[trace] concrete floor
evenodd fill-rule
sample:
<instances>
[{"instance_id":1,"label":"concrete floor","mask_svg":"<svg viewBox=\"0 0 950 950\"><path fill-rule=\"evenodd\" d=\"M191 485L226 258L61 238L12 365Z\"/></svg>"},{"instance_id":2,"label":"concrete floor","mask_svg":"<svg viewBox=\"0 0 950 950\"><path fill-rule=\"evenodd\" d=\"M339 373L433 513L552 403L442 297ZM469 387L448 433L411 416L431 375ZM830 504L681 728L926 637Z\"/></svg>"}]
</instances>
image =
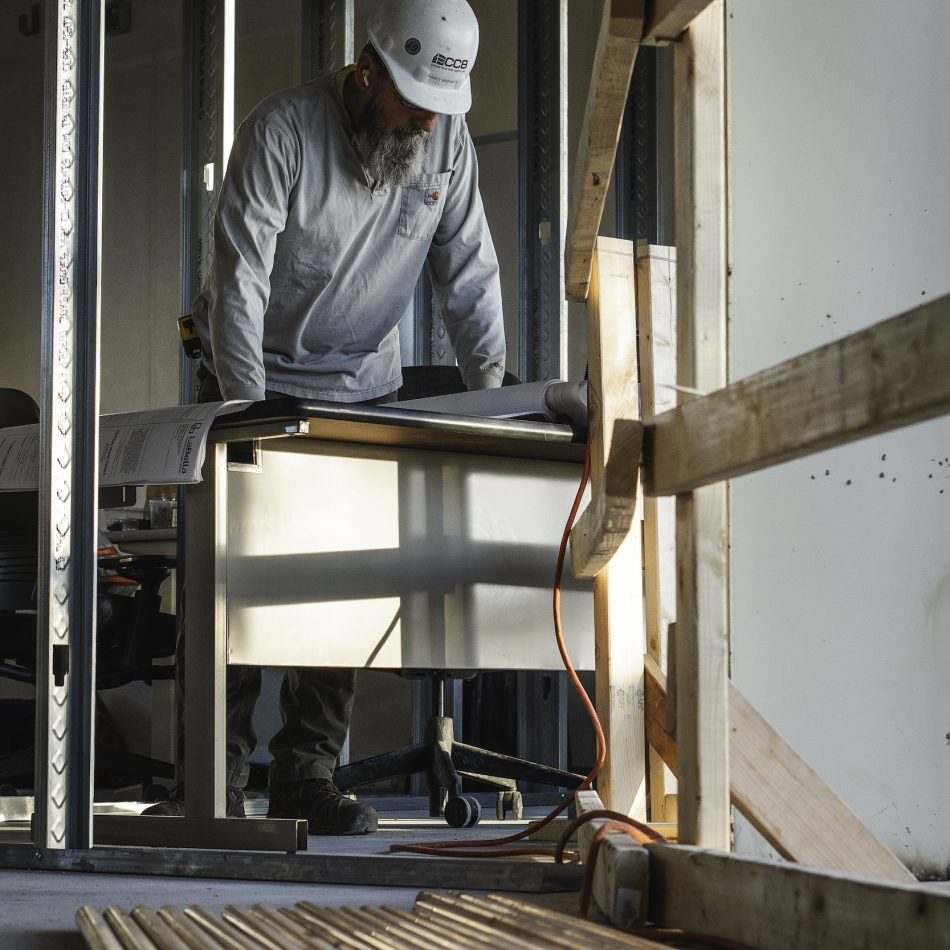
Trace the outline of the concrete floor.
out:
<instances>
[{"instance_id":1,"label":"concrete floor","mask_svg":"<svg viewBox=\"0 0 950 950\"><path fill-rule=\"evenodd\" d=\"M113 904L127 910L142 904L156 909L166 904L181 907L197 904L216 914L228 904L247 906L260 902L286 907L304 899L322 906L388 905L408 909L412 907L420 888L322 885L255 881L237 881L141 875L0 869L0 948L24 950L82 950L86 945L75 924L75 912L87 903L101 912ZM392 842L422 843L433 840L487 838L509 834L525 823L485 819L473 830L448 829L444 822L405 812L382 813L380 829L376 834L349 838L310 838L307 854L384 855ZM516 896L568 913L577 911L577 892L547 894L520 894ZM0 843L27 843L28 829L6 825L0 833ZM530 809L541 815L546 809Z\"/></svg>"}]
</instances>

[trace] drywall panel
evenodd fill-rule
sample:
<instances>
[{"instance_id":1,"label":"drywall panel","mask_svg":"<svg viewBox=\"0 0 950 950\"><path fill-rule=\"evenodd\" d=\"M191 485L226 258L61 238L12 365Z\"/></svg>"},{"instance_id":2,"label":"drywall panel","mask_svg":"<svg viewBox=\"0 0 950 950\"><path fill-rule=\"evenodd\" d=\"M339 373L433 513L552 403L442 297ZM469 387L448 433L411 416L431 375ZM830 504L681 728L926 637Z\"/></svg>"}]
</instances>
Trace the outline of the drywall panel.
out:
<instances>
[{"instance_id":1,"label":"drywall panel","mask_svg":"<svg viewBox=\"0 0 950 950\"><path fill-rule=\"evenodd\" d=\"M109 39L105 46L105 77L103 120L100 392L102 412L126 411L178 404L180 340L176 321L181 314L180 171L182 117L181 113L180 50L174 45L126 58ZM166 11L171 18L178 10L165 0ZM147 25L133 23L133 29L147 30Z\"/></svg>"},{"instance_id":2,"label":"drywall panel","mask_svg":"<svg viewBox=\"0 0 950 950\"><path fill-rule=\"evenodd\" d=\"M945 877L950 863L950 689L950 419L945 417L737 480L732 483L732 601L733 675L738 685L885 843L919 874ZM950 292L950 110L950 79L944 54L950 35L950 7L942 0L911 0L898 10L884 2L782 3L777 0L730 0L727 9L728 108L730 131L730 377L734 380ZM740 821L735 839L740 850L762 850L753 833Z\"/></svg>"},{"instance_id":3,"label":"drywall panel","mask_svg":"<svg viewBox=\"0 0 950 950\"><path fill-rule=\"evenodd\" d=\"M43 201L43 77L44 47L42 34L27 37L20 34L14 10L4 9L0 24L0 124L8 146L0 150L0 243L0 340L0 387L18 388L39 399L40 308Z\"/></svg>"}]
</instances>

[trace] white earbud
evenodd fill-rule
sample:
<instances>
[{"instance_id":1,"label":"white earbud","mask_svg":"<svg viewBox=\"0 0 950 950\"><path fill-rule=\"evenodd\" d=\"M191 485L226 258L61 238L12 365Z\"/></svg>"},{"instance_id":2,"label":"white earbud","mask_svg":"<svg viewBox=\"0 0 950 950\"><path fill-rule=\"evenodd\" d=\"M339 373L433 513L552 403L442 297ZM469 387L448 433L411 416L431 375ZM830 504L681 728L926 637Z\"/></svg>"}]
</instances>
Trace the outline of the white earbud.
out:
<instances>
[{"instance_id":1,"label":"white earbud","mask_svg":"<svg viewBox=\"0 0 950 950\"><path fill-rule=\"evenodd\" d=\"M369 71L364 69L362 72L362 76L364 84L367 88L370 84L369 75Z\"/></svg>"}]
</instances>

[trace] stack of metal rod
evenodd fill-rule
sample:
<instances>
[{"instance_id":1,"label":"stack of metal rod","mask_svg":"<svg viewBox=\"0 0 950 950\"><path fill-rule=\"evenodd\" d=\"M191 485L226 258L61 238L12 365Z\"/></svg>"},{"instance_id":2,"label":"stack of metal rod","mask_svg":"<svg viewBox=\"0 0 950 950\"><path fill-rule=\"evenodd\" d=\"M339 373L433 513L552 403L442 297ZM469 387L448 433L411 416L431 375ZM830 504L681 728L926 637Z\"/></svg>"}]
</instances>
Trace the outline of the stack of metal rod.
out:
<instances>
[{"instance_id":1,"label":"stack of metal rod","mask_svg":"<svg viewBox=\"0 0 950 950\"><path fill-rule=\"evenodd\" d=\"M407 948L454 950L458 948L585 948L633 948L639 950L665 947L661 943L499 894L480 896L458 892L433 892L421 891L411 912L389 906L330 908L304 901L286 909L259 904L246 908L228 906L218 916L197 905L183 909L165 906L157 911L141 905L129 912L111 906L102 913L86 905L77 912L77 924L91 950L299 950L306 948L358 950L403 950Z\"/></svg>"}]
</instances>

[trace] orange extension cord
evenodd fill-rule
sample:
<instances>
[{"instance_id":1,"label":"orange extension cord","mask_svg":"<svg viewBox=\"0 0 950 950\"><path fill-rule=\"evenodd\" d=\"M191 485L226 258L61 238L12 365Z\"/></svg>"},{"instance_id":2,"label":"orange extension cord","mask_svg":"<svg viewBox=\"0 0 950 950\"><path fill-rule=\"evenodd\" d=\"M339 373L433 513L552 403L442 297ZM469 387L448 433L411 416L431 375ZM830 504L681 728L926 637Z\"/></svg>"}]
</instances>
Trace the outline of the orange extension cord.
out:
<instances>
[{"instance_id":1,"label":"orange extension cord","mask_svg":"<svg viewBox=\"0 0 950 950\"><path fill-rule=\"evenodd\" d=\"M506 857L522 855L551 855L558 864L563 862L565 848L576 828L587 821L597 818L609 818L611 823L598 830L591 845L581 891L581 911L586 915L593 878L593 871L602 839L611 831L623 830L640 844L667 842L666 838L648 826L624 814L604 809L588 813L571 822L554 849L535 846L515 848L505 847L532 835L552 821L573 802L576 793L572 793L547 815L529 824L520 832L501 838L472 840L459 847L459 841L438 841L426 845L394 844L388 849L392 852L404 852L447 857ZM561 538L556 566L553 590L553 613L556 642L564 666L593 726L597 743L597 757L593 767L577 790L590 788L594 779L605 762L607 753L606 737L594 707L570 660L564 639L560 607L561 585L568 541L590 475L590 443L588 439L580 483ZM485 855L480 849L495 849Z\"/></svg>"}]
</instances>

